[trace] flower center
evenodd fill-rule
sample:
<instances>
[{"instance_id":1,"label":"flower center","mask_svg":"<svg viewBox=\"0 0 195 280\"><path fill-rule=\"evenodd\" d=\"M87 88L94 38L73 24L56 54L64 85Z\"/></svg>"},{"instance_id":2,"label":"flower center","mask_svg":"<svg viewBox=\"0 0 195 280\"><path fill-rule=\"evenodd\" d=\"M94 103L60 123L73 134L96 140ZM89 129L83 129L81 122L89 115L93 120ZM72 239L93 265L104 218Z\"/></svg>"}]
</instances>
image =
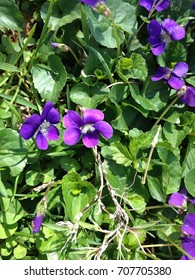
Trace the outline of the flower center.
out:
<instances>
[{"instance_id":1,"label":"flower center","mask_svg":"<svg viewBox=\"0 0 195 280\"><path fill-rule=\"evenodd\" d=\"M48 131L51 126L51 124L47 121L45 121L41 124L40 129L40 130L44 137L48 137L47 136Z\"/></svg>"},{"instance_id":2,"label":"flower center","mask_svg":"<svg viewBox=\"0 0 195 280\"><path fill-rule=\"evenodd\" d=\"M84 134L91 133L95 131L94 125L92 124L87 124L81 127L81 132Z\"/></svg>"},{"instance_id":3,"label":"flower center","mask_svg":"<svg viewBox=\"0 0 195 280\"><path fill-rule=\"evenodd\" d=\"M171 76L171 72L173 71L170 70L169 69L164 77L165 80L169 80L170 76Z\"/></svg>"},{"instance_id":4,"label":"flower center","mask_svg":"<svg viewBox=\"0 0 195 280\"><path fill-rule=\"evenodd\" d=\"M168 43L172 41L169 34L163 30L162 30L160 35L161 41L161 42L165 42Z\"/></svg>"}]
</instances>

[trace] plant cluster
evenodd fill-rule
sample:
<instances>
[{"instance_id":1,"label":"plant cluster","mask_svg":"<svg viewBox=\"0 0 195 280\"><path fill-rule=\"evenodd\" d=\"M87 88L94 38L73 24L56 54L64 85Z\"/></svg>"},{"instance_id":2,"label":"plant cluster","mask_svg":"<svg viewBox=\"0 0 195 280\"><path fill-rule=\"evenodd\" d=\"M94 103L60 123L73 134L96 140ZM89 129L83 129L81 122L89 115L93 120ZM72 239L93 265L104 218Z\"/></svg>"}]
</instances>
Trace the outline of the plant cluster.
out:
<instances>
[{"instance_id":1,"label":"plant cluster","mask_svg":"<svg viewBox=\"0 0 195 280\"><path fill-rule=\"evenodd\" d=\"M34 260L47 259L110 259L141 260L178 259L187 260L195 258L195 116L194 112L195 102L195 42L195 1L173 0L73 0L26 1L2 0L0 4L1 13L0 18L0 166L0 259L30 259Z\"/></svg>"}]
</instances>

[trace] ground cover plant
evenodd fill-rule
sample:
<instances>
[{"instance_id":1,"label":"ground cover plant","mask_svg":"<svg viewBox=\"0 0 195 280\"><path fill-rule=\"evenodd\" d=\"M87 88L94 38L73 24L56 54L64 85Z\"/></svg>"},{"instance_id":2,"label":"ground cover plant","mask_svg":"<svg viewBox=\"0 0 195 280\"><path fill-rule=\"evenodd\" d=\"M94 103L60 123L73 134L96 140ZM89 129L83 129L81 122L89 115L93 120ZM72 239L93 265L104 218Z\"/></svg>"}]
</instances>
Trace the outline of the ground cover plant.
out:
<instances>
[{"instance_id":1,"label":"ground cover plant","mask_svg":"<svg viewBox=\"0 0 195 280\"><path fill-rule=\"evenodd\" d=\"M195 258L195 52L195 1L165 0L81 0L32 0L0 0L0 186L0 259L5 260L17 259L36 260L92 260L96 259L109 260L186 260Z\"/></svg>"}]
</instances>

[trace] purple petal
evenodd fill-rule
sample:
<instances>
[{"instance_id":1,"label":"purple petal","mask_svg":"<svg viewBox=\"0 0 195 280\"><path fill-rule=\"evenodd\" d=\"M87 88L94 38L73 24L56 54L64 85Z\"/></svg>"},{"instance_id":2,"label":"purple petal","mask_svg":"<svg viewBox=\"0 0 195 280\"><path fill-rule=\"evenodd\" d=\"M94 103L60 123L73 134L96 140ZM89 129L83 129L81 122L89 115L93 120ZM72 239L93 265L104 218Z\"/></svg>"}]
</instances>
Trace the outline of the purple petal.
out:
<instances>
[{"instance_id":1,"label":"purple petal","mask_svg":"<svg viewBox=\"0 0 195 280\"><path fill-rule=\"evenodd\" d=\"M64 135L63 140L64 138L64 143L71 146L72 145L74 145L78 143L81 135L81 131L80 128L76 127L68 127L65 132Z\"/></svg>"},{"instance_id":2,"label":"purple petal","mask_svg":"<svg viewBox=\"0 0 195 280\"><path fill-rule=\"evenodd\" d=\"M189 201L193 204L195 205L195 199L188 199L188 201Z\"/></svg>"},{"instance_id":3,"label":"purple petal","mask_svg":"<svg viewBox=\"0 0 195 280\"><path fill-rule=\"evenodd\" d=\"M41 122L43 122L46 118L47 120L47 116L49 112L54 106L54 104L50 101L48 101L44 106L42 111L41 118Z\"/></svg>"},{"instance_id":4,"label":"purple petal","mask_svg":"<svg viewBox=\"0 0 195 280\"><path fill-rule=\"evenodd\" d=\"M184 218L184 222L182 226L182 231L187 234L194 235L195 235L195 214L191 213L193 214L187 214Z\"/></svg>"},{"instance_id":5,"label":"purple petal","mask_svg":"<svg viewBox=\"0 0 195 280\"><path fill-rule=\"evenodd\" d=\"M145 7L149 12L151 10L153 2L153 0L140 0L139 5Z\"/></svg>"},{"instance_id":6,"label":"purple petal","mask_svg":"<svg viewBox=\"0 0 195 280\"><path fill-rule=\"evenodd\" d=\"M173 74L171 74L170 78L168 80L168 84L174 89L178 90L182 88L183 85L184 87L184 81L180 78L179 78Z\"/></svg>"},{"instance_id":7,"label":"purple petal","mask_svg":"<svg viewBox=\"0 0 195 280\"><path fill-rule=\"evenodd\" d=\"M113 130L111 126L111 125L104 121L100 121L96 123L95 122L94 128L95 126L96 131L102 135L107 139L111 138L113 134Z\"/></svg>"},{"instance_id":8,"label":"purple petal","mask_svg":"<svg viewBox=\"0 0 195 280\"><path fill-rule=\"evenodd\" d=\"M63 119L64 125L67 128L73 126L80 127L84 125L84 123L80 115L76 112L72 110L70 110L66 113L68 114L64 116L64 121Z\"/></svg>"},{"instance_id":9,"label":"purple petal","mask_svg":"<svg viewBox=\"0 0 195 280\"><path fill-rule=\"evenodd\" d=\"M48 148L48 141L41 132L42 131L39 131L36 136L36 143L39 149L42 150L47 150Z\"/></svg>"},{"instance_id":10,"label":"purple petal","mask_svg":"<svg viewBox=\"0 0 195 280\"><path fill-rule=\"evenodd\" d=\"M173 28L177 27L178 25L175 21L169 18L165 19L164 21L162 21L161 25L164 31L170 35L172 34Z\"/></svg>"},{"instance_id":11,"label":"purple petal","mask_svg":"<svg viewBox=\"0 0 195 280\"><path fill-rule=\"evenodd\" d=\"M92 148L98 145L98 134L95 130L94 132L90 133L83 134L82 139L83 144L88 148Z\"/></svg>"},{"instance_id":12,"label":"purple petal","mask_svg":"<svg viewBox=\"0 0 195 280\"><path fill-rule=\"evenodd\" d=\"M192 237L186 236L182 238L182 247L187 253L193 257L195 257L195 237Z\"/></svg>"},{"instance_id":13,"label":"purple petal","mask_svg":"<svg viewBox=\"0 0 195 280\"><path fill-rule=\"evenodd\" d=\"M173 72L176 76L181 77L185 77L187 72L188 72L188 65L184 62L178 62L175 66L173 70L172 69L172 74Z\"/></svg>"},{"instance_id":14,"label":"purple petal","mask_svg":"<svg viewBox=\"0 0 195 280\"><path fill-rule=\"evenodd\" d=\"M168 8L170 4L170 1L168 0L163 0L165 1L159 0L155 5L155 7L157 11L161 11ZM157 4L160 3L159 5Z\"/></svg>"},{"instance_id":15,"label":"purple petal","mask_svg":"<svg viewBox=\"0 0 195 280\"><path fill-rule=\"evenodd\" d=\"M56 124L60 122L60 115L58 111L54 108L52 108L48 113L46 117L46 120L50 122L48 123L55 124Z\"/></svg>"},{"instance_id":16,"label":"purple petal","mask_svg":"<svg viewBox=\"0 0 195 280\"><path fill-rule=\"evenodd\" d=\"M161 32L162 28L161 30L161 26L160 23L156 20L151 20L147 27L147 30L150 35L155 36L159 36Z\"/></svg>"},{"instance_id":17,"label":"purple petal","mask_svg":"<svg viewBox=\"0 0 195 280\"><path fill-rule=\"evenodd\" d=\"M177 192L173 193L172 193L169 198L168 203L169 205L182 208L184 205L186 201L186 199L181 193Z\"/></svg>"},{"instance_id":18,"label":"purple petal","mask_svg":"<svg viewBox=\"0 0 195 280\"><path fill-rule=\"evenodd\" d=\"M189 260L189 258L185 255L183 255L180 260Z\"/></svg>"},{"instance_id":19,"label":"purple petal","mask_svg":"<svg viewBox=\"0 0 195 280\"><path fill-rule=\"evenodd\" d=\"M41 123L41 118L38 114L34 114L26 120L22 125L20 131L20 135L23 139L27 140L31 138L32 138L36 131L39 127Z\"/></svg>"},{"instance_id":20,"label":"purple petal","mask_svg":"<svg viewBox=\"0 0 195 280\"><path fill-rule=\"evenodd\" d=\"M106 3L106 0L100 0L102 1L98 0L81 0L81 2L82 2L93 7L102 2L102 4Z\"/></svg>"},{"instance_id":21,"label":"purple petal","mask_svg":"<svg viewBox=\"0 0 195 280\"><path fill-rule=\"evenodd\" d=\"M170 71L168 68L164 67L158 67L157 71L156 72L152 77L151 80L153 81L157 81L163 79Z\"/></svg>"},{"instance_id":22,"label":"purple petal","mask_svg":"<svg viewBox=\"0 0 195 280\"><path fill-rule=\"evenodd\" d=\"M97 109L87 109L83 111L83 116L84 122L85 124L90 123L94 124L95 123L99 121L102 121L104 118L104 113Z\"/></svg>"},{"instance_id":23,"label":"purple petal","mask_svg":"<svg viewBox=\"0 0 195 280\"><path fill-rule=\"evenodd\" d=\"M48 139L54 141L58 140L59 136L59 130L54 126L50 126L49 130L48 128L47 137Z\"/></svg>"},{"instance_id":24,"label":"purple petal","mask_svg":"<svg viewBox=\"0 0 195 280\"><path fill-rule=\"evenodd\" d=\"M43 221L44 217L44 215L42 214L38 216L37 214L36 214L33 220L33 224L32 222L33 228L33 232L34 234L38 232L39 231Z\"/></svg>"},{"instance_id":25,"label":"purple petal","mask_svg":"<svg viewBox=\"0 0 195 280\"><path fill-rule=\"evenodd\" d=\"M152 53L157 56L163 53L164 52L166 47L166 43L164 42L162 43L161 44L152 46Z\"/></svg>"},{"instance_id":26,"label":"purple petal","mask_svg":"<svg viewBox=\"0 0 195 280\"><path fill-rule=\"evenodd\" d=\"M185 36L185 29L181 26L177 26L173 28L171 34L171 40L175 41L183 39Z\"/></svg>"},{"instance_id":27,"label":"purple petal","mask_svg":"<svg viewBox=\"0 0 195 280\"><path fill-rule=\"evenodd\" d=\"M189 86L187 86L186 91L186 93L182 96L180 97L180 101L183 102L183 103L189 105L187 106L195 107L195 89Z\"/></svg>"}]
</instances>

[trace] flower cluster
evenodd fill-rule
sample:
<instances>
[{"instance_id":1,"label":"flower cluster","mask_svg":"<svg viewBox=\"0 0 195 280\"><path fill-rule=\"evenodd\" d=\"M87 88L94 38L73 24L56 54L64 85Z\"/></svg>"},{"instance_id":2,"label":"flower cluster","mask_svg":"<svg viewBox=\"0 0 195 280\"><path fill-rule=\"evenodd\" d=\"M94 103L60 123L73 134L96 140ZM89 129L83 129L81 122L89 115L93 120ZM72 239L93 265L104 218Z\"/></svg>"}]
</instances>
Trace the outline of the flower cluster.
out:
<instances>
[{"instance_id":1,"label":"flower cluster","mask_svg":"<svg viewBox=\"0 0 195 280\"><path fill-rule=\"evenodd\" d=\"M152 52L155 56L159 56L165 51L167 44L173 41L179 41L185 37L185 31L184 27L179 25L173 20L169 18L167 18L161 22L161 23L155 19L151 20L147 27L147 30L149 34L148 42L151 44ZM168 68L159 66L156 72L152 77L152 81L158 81L162 79L167 84L172 88L178 90L183 89L183 94L180 98L181 102L189 106L194 107L195 105L195 88L189 86L185 86L185 83L183 79L186 75L188 71L188 65L183 61L176 64L172 70ZM157 11L161 11L169 7L170 2L166 0L140 0L139 4L145 7L148 11L152 11L156 9Z\"/></svg>"},{"instance_id":2,"label":"flower cluster","mask_svg":"<svg viewBox=\"0 0 195 280\"><path fill-rule=\"evenodd\" d=\"M69 145L73 145L77 144L80 138L82 137L83 144L88 148L92 148L98 145L98 135L100 134L107 139L111 138L113 134L113 130L110 124L104 121L104 113L97 109L87 109L83 111L83 119L77 112L70 110L68 111L66 116L64 116L64 125L66 129L64 136L64 140L65 144ZM30 117L23 123L21 127L20 132L21 137L27 140L33 137L36 132L36 143L39 149L44 150L48 149L48 140L58 140L59 136L59 130L53 125L60 122L60 115L58 111L53 108L54 104L50 101L45 104L41 116L37 114L34 114Z\"/></svg>"}]
</instances>

